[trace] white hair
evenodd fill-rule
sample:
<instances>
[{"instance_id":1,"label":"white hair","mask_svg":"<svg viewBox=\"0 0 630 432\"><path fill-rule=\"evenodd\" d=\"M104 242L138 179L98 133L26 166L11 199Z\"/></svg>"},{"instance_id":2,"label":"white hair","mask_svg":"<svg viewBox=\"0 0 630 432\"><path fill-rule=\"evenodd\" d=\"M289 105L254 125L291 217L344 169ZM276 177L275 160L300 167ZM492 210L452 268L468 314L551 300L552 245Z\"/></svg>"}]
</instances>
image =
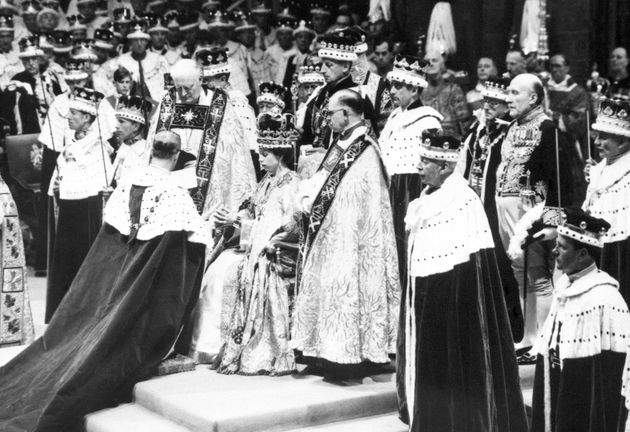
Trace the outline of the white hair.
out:
<instances>
[{"instance_id":1,"label":"white hair","mask_svg":"<svg viewBox=\"0 0 630 432\"><path fill-rule=\"evenodd\" d=\"M173 81L176 82L188 81L198 79L196 80L201 80L201 71L198 65L194 60L190 59L181 59L172 66L170 71Z\"/></svg>"}]
</instances>

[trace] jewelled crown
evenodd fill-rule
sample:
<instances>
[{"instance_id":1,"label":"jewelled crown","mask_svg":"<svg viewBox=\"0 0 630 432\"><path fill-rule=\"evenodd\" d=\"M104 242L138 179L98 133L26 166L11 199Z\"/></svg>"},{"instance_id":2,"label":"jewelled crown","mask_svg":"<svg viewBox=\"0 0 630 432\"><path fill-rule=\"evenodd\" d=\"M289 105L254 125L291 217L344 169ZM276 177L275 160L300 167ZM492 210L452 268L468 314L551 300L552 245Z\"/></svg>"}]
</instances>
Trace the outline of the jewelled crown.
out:
<instances>
[{"instance_id":1,"label":"jewelled crown","mask_svg":"<svg viewBox=\"0 0 630 432\"><path fill-rule=\"evenodd\" d=\"M40 34L39 36L38 34L39 40L39 47L43 50L47 50L51 51L55 48L52 42L52 35L50 34Z\"/></svg>"},{"instance_id":2,"label":"jewelled crown","mask_svg":"<svg viewBox=\"0 0 630 432\"><path fill-rule=\"evenodd\" d=\"M436 160L451 162L457 162L459 158L459 154L461 146L461 142L453 136L447 135L441 135L439 131L427 130L423 135L423 139L420 150L420 156Z\"/></svg>"},{"instance_id":3,"label":"jewelled crown","mask_svg":"<svg viewBox=\"0 0 630 432\"><path fill-rule=\"evenodd\" d=\"M619 136L630 137L630 102L616 99L605 99L601 102L596 121L592 126L593 130L608 133Z\"/></svg>"},{"instance_id":4,"label":"jewelled crown","mask_svg":"<svg viewBox=\"0 0 630 432\"><path fill-rule=\"evenodd\" d=\"M257 121L258 125L258 143L260 149L294 149L299 135L293 123L293 117L289 114L284 114L275 116L271 114L265 113L259 116Z\"/></svg>"},{"instance_id":5,"label":"jewelled crown","mask_svg":"<svg viewBox=\"0 0 630 432\"><path fill-rule=\"evenodd\" d=\"M425 88L429 85L426 79L426 70L428 63L424 60L417 57L400 55L397 55L394 62L393 69L387 76L388 80L405 84L411 85L416 87Z\"/></svg>"},{"instance_id":6,"label":"jewelled crown","mask_svg":"<svg viewBox=\"0 0 630 432\"><path fill-rule=\"evenodd\" d=\"M286 7L280 11L277 15L276 17L278 21L283 21L287 22L287 21L291 23L294 28L297 23L297 18L294 13L293 13L289 7Z\"/></svg>"},{"instance_id":7,"label":"jewelled crown","mask_svg":"<svg viewBox=\"0 0 630 432\"><path fill-rule=\"evenodd\" d=\"M483 98L490 99L498 100L504 102L508 102L508 88L510 83L510 79L502 77L500 78L489 78L485 83L481 93Z\"/></svg>"},{"instance_id":8,"label":"jewelled crown","mask_svg":"<svg viewBox=\"0 0 630 432\"><path fill-rule=\"evenodd\" d=\"M203 48L197 51L195 58L202 70L203 77L210 77L222 74L229 74L231 71L231 67L229 63L228 56L226 48Z\"/></svg>"},{"instance_id":9,"label":"jewelled crown","mask_svg":"<svg viewBox=\"0 0 630 432\"><path fill-rule=\"evenodd\" d=\"M274 82L261 82L259 85L260 95L257 99L257 104L261 104L262 102L266 102L274 104L280 106L283 110L285 106L284 100L286 93L286 88L283 86Z\"/></svg>"},{"instance_id":10,"label":"jewelled crown","mask_svg":"<svg viewBox=\"0 0 630 432\"><path fill-rule=\"evenodd\" d=\"M93 62L97 60L97 56L94 50L94 41L90 39L86 39L84 40L76 41L71 53L71 57L77 60L84 61L89 61Z\"/></svg>"},{"instance_id":11,"label":"jewelled crown","mask_svg":"<svg viewBox=\"0 0 630 432\"><path fill-rule=\"evenodd\" d=\"M64 77L66 81L74 82L88 79L88 74L83 70L81 61L74 59L67 59L64 65L66 70Z\"/></svg>"},{"instance_id":12,"label":"jewelled crown","mask_svg":"<svg viewBox=\"0 0 630 432\"><path fill-rule=\"evenodd\" d=\"M32 57L43 56L44 54L39 45L39 36L30 36L23 38L19 41L19 50L20 48L19 58L28 58Z\"/></svg>"},{"instance_id":13,"label":"jewelled crown","mask_svg":"<svg viewBox=\"0 0 630 432\"><path fill-rule=\"evenodd\" d=\"M328 58L341 61L353 61L357 60L357 55L355 51L355 44L353 39L348 34L343 31L338 31L340 32L324 35L320 43L320 48L318 54L320 58Z\"/></svg>"},{"instance_id":14,"label":"jewelled crown","mask_svg":"<svg viewBox=\"0 0 630 432\"><path fill-rule=\"evenodd\" d=\"M0 32L6 33L9 32L14 32L13 17L10 15L0 15Z\"/></svg>"},{"instance_id":15,"label":"jewelled crown","mask_svg":"<svg viewBox=\"0 0 630 432\"><path fill-rule=\"evenodd\" d=\"M557 233L575 240L582 243L600 248L604 247L604 239L611 226L608 222L603 219L593 217L581 209L566 208L562 210L562 215L563 223L557 227Z\"/></svg>"},{"instance_id":16,"label":"jewelled crown","mask_svg":"<svg viewBox=\"0 0 630 432\"><path fill-rule=\"evenodd\" d=\"M83 87L75 87L72 91L69 98L69 108L84 112L96 116L99 103L104 98L103 94L92 89Z\"/></svg>"},{"instance_id":17,"label":"jewelled crown","mask_svg":"<svg viewBox=\"0 0 630 432\"><path fill-rule=\"evenodd\" d=\"M278 24L276 30L276 32L287 32L292 34L295 29L296 25L296 23L295 19L279 18L278 19Z\"/></svg>"},{"instance_id":18,"label":"jewelled crown","mask_svg":"<svg viewBox=\"0 0 630 432\"><path fill-rule=\"evenodd\" d=\"M118 99L116 107L116 117L119 118L125 119L144 125L146 124L145 115L150 113L153 107L151 103L145 100L140 97L123 95Z\"/></svg>"},{"instance_id":19,"label":"jewelled crown","mask_svg":"<svg viewBox=\"0 0 630 432\"><path fill-rule=\"evenodd\" d=\"M96 29L94 32L94 46L105 50L109 50L113 49L113 41L114 35L110 30L106 29Z\"/></svg>"},{"instance_id":20,"label":"jewelled crown","mask_svg":"<svg viewBox=\"0 0 630 432\"><path fill-rule=\"evenodd\" d=\"M297 80L299 84L314 83L325 84L325 78L321 71L321 65L310 65L308 66L300 66L298 74Z\"/></svg>"}]
</instances>

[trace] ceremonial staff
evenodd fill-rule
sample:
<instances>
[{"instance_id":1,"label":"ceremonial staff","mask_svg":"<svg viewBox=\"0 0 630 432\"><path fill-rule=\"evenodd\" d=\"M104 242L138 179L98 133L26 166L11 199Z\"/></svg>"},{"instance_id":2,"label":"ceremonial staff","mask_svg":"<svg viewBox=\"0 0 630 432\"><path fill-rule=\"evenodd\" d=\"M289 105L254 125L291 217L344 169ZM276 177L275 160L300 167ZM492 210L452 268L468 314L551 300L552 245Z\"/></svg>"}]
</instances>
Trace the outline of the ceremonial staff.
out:
<instances>
[{"instance_id":1,"label":"ceremonial staff","mask_svg":"<svg viewBox=\"0 0 630 432\"><path fill-rule=\"evenodd\" d=\"M101 210L104 214L105 207L108 200L113 190L110 185L108 179L107 170L105 160L105 154L101 128L99 114L98 110L101 101L98 101L96 96L94 96L95 100L96 110L96 118L97 126L99 137L99 146L101 150L103 168L104 172L105 185L103 190L101 192L102 207Z\"/></svg>"}]
</instances>

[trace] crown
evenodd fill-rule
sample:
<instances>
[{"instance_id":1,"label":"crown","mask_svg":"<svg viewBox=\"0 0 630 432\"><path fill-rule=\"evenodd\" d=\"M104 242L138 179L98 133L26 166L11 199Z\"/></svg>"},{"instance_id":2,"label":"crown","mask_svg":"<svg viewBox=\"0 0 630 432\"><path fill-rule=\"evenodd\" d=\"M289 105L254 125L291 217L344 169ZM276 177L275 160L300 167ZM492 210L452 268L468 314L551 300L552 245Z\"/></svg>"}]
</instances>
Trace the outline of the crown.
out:
<instances>
[{"instance_id":1,"label":"crown","mask_svg":"<svg viewBox=\"0 0 630 432\"><path fill-rule=\"evenodd\" d=\"M13 5L13 4L6 0L0 0L0 10L6 11L10 11L11 14L15 15L19 14L19 11L16 6Z\"/></svg>"},{"instance_id":2,"label":"crown","mask_svg":"<svg viewBox=\"0 0 630 432\"><path fill-rule=\"evenodd\" d=\"M220 10L218 10L213 13L210 21L208 24L208 28L225 28L230 26L227 14Z\"/></svg>"},{"instance_id":3,"label":"crown","mask_svg":"<svg viewBox=\"0 0 630 432\"><path fill-rule=\"evenodd\" d=\"M148 33L150 34L156 32L168 32L168 28L166 23L166 19L164 17L153 14L146 14L143 18L148 24Z\"/></svg>"},{"instance_id":4,"label":"crown","mask_svg":"<svg viewBox=\"0 0 630 432\"><path fill-rule=\"evenodd\" d=\"M354 61L358 58L355 52L354 42L342 31L336 33L324 35L320 43L320 48L318 54L320 58L328 58L341 61Z\"/></svg>"},{"instance_id":5,"label":"crown","mask_svg":"<svg viewBox=\"0 0 630 432\"><path fill-rule=\"evenodd\" d=\"M428 63L424 60L417 57L400 55L398 55L395 59L392 71L388 73L387 78L388 80L405 84L421 88L425 88L429 85L426 79L426 70Z\"/></svg>"},{"instance_id":6,"label":"crown","mask_svg":"<svg viewBox=\"0 0 630 432\"><path fill-rule=\"evenodd\" d=\"M257 27L253 19L250 15L241 14L236 20L236 26L235 31L255 30Z\"/></svg>"},{"instance_id":7,"label":"crown","mask_svg":"<svg viewBox=\"0 0 630 432\"><path fill-rule=\"evenodd\" d=\"M77 41L72 49L71 57L77 60L84 61L96 61L98 57L94 51L94 42L89 39L84 39L86 40Z\"/></svg>"},{"instance_id":8,"label":"crown","mask_svg":"<svg viewBox=\"0 0 630 432\"><path fill-rule=\"evenodd\" d=\"M258 130L258 137L257 141L261 150L286 149L294 149L299 135L293 123L293 118L291 114L276 115L265 113L259 116L257 120Z\"/></svg>"},{"instance_id":9,"label":"crown","mask_svg":"<svg viewBox=\"0 0 630 432\"><path fill-rule=\"evenodd\" d=\"M94 46L105 50L109 50L113 49L113 41L114 37L113 33L108 29L96 29L94 32Z\"/></svg>"},{"instance_id":10,"label":"crown","mask_svg":"<svg viewBox=\"0 0 630 432\"><path fill-rule=\"evenodd\" d=\"M83 70L81 61L72 58L65 61L64 65L66 70L64 77L66 81L74 82L77 81L84 80L88 79L88 74Z\"/></svg>"},{"instance_id":11,"label":"crown","mask_svg":"<svg viewBox=\"0 0 630 432\"><path fill-rule=\"evenodd\" d=\"M293 23L297 23L297 18L294 13L293 13L289 7L286 7L280 11L277 15L276 18L280 21L288 21Z\"/></svg>"},{"instance_id":12,"label":"crown","mask_svg":"<svg viewBox=\"0 0 630 432\"><path fill-rule=\"evenodd\" d=\"M316 32L311 28L308 26L308 22L304 20L301 20L298 25L293 31L293 34L296 35L300 33L307 33L312 35L313 37L316 36Z\"/></svg>"},{"instance_id":13,"label":"crown","mask_svg":"<svg viewBox=\"0 0 630 432\"><path fill-rule=\"evenodd\" d=\"M587 81L585 86L587 90L592 93L596 93L600 95L606 94L610 85L610 81L605 78L601 77L597 69L597 65L595 64L592 72L590 77Z\"/></svg>"},{"instance_id":14,"label":"crown","mask_svg":"<svg viewBox=\"0 0 630 432\"><path fill-rule=\"evenodd\" d=\"M92 89L83 87L75 87L72 91L69 97L69 108L84 112L96 116L99 103L104 98L103 94Z\"/></svg>"},{"instance_id":15,"label":"crown","mask_svg":"<svg viewBox=\"0 0 630 432\"><path fill-rule=\"evenodd\" d=\"M72 49L72 44L71 37L69 32L65 30L54 30L52 34L53 51L56 53L69 53Z\"/></svg>"},{"instance_id":16,"label":"crown","mask_svg":"<svg viewBox=\"0 0 630 432\"><path fill-rule=\"evenodd\" d=\"M13 17L10 15L0 15L0 32L14 32Z\"/></svg>"},{"instance_id":17,"label":"crown","mask_svg":"<svg viewBox=\"0 0 630 432\"><path fill-rule=\"evenodd\" d=\"M296 22L295 19L289 19L285 18L278 18L278 23L276 31L284 31L292 33L294 32L296 26Z\"/></svg>"},{"instance_id":18,"label":"crown","mask_svg":"<svg viewBox=\"0 0 630 432\"><path fill-rule=\"evenodd\" d=\"M562 210L562 220L557 229L557 234L569 237L581 243L587 244L599 248L603 248L604 244L604 239L610 228L610 224L603 219L593 217L581 209L566 208Z\"/></svg>"},{"instance_id":19,"label":"crown","mask_svg":"<svg viewBox=\"0 0 630 432\"><path fill-rule=\"evenodd\" d=\"M43 50L51 50L51 52L54 48L54 46L52 42L52 35L48 34L40 34L39 36L38 34L39 40L39 47Z\"/></svg>"},{"instance_id":20,"label":"crown","mask_svg":"<svg viewBox=\"0 0 630 432\"><path fill-rule=\"evenodd\" d=\"M116 117L129 120L140 124L145 125L146 123L145 115L149 113L152 108L152 104L140 97L123 95L118 99L116 107Z\"/></svg>"},{"instance_id":21,"label":"crown","mask_svg":"<svg viewBox=\"0 0 630 432\"><path fill-rule=\"evenodd\" d=\"M321 65L310 65L308 66L300 66L298 72L297 80L299 84L314 83L324 84L325 80L324 76L321 71Z\"/></svg>"},{"instance_id":22,"label":"crown","mask_svg":"<svg viewBox=\"0 0 630 432\"><path fill-rule=\"evenodd\" d=\"M31 1L24 1L22 4L22 16L32 15L36 15L40 12L40 8L37 2Z\"/></svg>"},{"instance_id":23,"label":"crown","mask_svg":"<svg viewBox=\"0 0 630 432\"><path fill-rule=\"evenodd\" d=\"M228 59L227 48L200 48L195 54L195 58L202 70L203 77L210 77L222 74L228 74L232 71Z\"/></svg>"},{"instance_id":24,"label":"crown","mask_svg":"<svg viewBox=\"0 0 630 432\"><path fill-rule=\"evenodd\" d=\"M130 23L132 20L132 14L130 9L128 8L123 7L121 8L117 8L113 10L113 19L115 23Z\"/></svg>"},{"instance_id":25,"label":"crown","mask_svg":"<svg viewBox=\"0 0 630 432\"><path fill-rule=\"evenodd\" d=\"M132 32L127 35L127 39L130 40L135 39L139 39L150 40L151 38L149 34L145 32L146 22L141 20L137 20L134 24Z\"/></svg>"},{"instance_id":26,"label":"crown","mask_svg":"<svg viewBox=\"0 0 630 432\"><path fill-rule=\"evenodd\" d=\"M597 117L595 122L592 126L593 130L620 136L630 137L630 102L617 99L604 99L601 103Z\"/></svg>"},{"instance_id":27,"label":"crown","mask_svg":"<svg viewBox=\"0 0 630 432\"><path fill-rule=\"evenodd\" d=\"M272 12L272 9L267 6L266 5L264 0L260 0L257 5L253 8L251 9L251 13L254 14L268 14Z\"/></svg>"},{"instance_id":28,"label":"crown","mask_svg":"<svg viewBox=\"0 0 630 432\"><path fill-rule=\"evenodd\" d=\"M87 26L84 24L85 20L84 16L80 14L75 14L77 15L71 15L67 17L68 26L68 30L70 31L77 30L86 30Z\"/></svg>"},{"instance_id":29,"label":"crown","mask_svg":"<svg viewBox=\"0 0 630 432\"><path fill-rule=\"evenodd\" d=\"M256 102L260 105L261 103L266 102L274 104L280 106L283 110L285 106L284 100L286 93L286 88L283 86L274 82L267 81L269 82L262 82L259 84L260 96L259 95Z\"/></svg>"},{"instance_id":30,"label":"crown","mask_svg":"<svg viewBox=\"0 0 630 432\"><path fill-rule=\"evenodd\" d=\"M508 89L510 82L510 78L489 78L485 83L483 88L481 92L483 98L487 99L491 99L498 100L504 102L508 102L509 99L508 94Z\"/></svg>"},{"instance_id":31,"label":"crown","mask_svg":"<svg viewBox=\"0 0 630 432\"><path fill-rule=\"evenodd\" d=\"M451 162L458 162L461 145L461 142L453 136L447 135L442 135L439 133L424 133L420 149L420 156L430 159Z\"/></svg>"},{"instance_id":32,"label":"crown","mask_svg":"<svg viewBox=\"0 0 630 432\"><path fill-rule=\"evenodd\" d=\"M311 7L310 11L311 15L322 15L327 16L331 15L331 13L330 8L326 5L322 3L317 2L313 2L312 4L311 2Z\"/></svg>"},{"instance_id":33,"label":"crown","mask_svg":"<svg viewBox=\"0 0 630 432\"><path fill-rule=\"evenodd\" d=\"M23 38L19 41L20 54L19 52L19 58L30 58L44 55L44 53L41 49L39 45L39 36L30 36Z\"/></svg>"}]
</instances>

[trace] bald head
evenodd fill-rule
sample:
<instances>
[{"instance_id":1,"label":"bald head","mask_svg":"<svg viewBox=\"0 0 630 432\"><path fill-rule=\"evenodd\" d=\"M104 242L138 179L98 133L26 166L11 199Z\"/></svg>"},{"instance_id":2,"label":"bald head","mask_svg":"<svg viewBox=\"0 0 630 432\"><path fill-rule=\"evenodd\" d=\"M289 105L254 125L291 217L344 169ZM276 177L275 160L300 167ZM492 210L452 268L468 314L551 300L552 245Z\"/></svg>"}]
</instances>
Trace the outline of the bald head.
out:
<instances>
[{"instance_id":1,"label":"bald head","mask_svg":"<svg viewBox=\"0 0 630 432\"><path fill-rule=\"evenodd\" d=\"M177 155L181 149L181 137L176 133L172 131L161 131L156 134L153 141L151 157L158 159L170 159Z\"/></svg>"},{"instance_id":2,"label":"bald head","mask_svg":"<svg viewBox=\"0 0 630 432\"><path fill-rule=\"evenodd\" d=\"M508 104L510 116L516 120L526 114L538 105L541 105L544 99L544 90L542 82L536 75L526 73L519 75L512 79L509 88L509 99Z\"/></svg>"},{"instance_id":3,"label":"bald head","mask_svg":"<svg viewBox=\"0 0 630 432\"><path fill-rule=\"evenodd\" d=\"M627 50L623 47L617 47L611 52L610 61L610 72L612 76L615 76L627 74L627 69L629 62Z\"/></svg>"},{"instance_id":4,"label":"bald head","mask_svg":"<svg viewBox=\"0 0 630 432\"><path fill-rule=\"evenodd\" d=\"M353 90L345 89L337 92L331 97L328 104L329 118L329 125L334 132L341 132L349 126L353 125L361 120L364 111L363 104L363 100L360 94Z\"/></svg>"}]
</instances>

